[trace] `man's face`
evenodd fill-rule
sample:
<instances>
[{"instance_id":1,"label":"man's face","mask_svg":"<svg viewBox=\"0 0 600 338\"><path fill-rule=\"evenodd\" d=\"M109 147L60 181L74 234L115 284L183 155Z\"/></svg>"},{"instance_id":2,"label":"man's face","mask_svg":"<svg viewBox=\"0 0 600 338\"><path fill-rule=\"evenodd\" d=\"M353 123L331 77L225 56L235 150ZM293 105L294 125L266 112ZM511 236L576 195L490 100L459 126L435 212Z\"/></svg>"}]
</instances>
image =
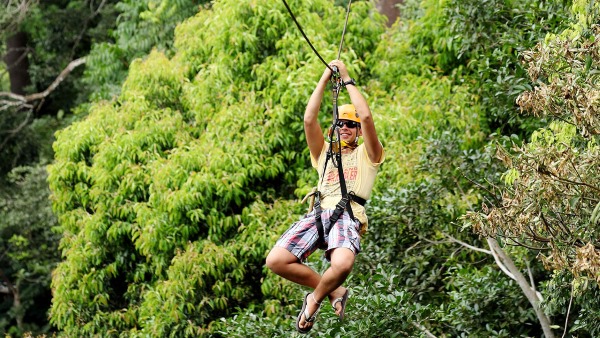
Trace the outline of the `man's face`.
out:
<instances>
[{"instance_id":1,"label":"man's face","mask_svg":"<svg viewBox=\"0 0 600 338\"><path fill-rule=\"evenodd\" d=\"M343 120L338 120L337 125L339 129L340 133L340 139L348 143L353 143L360 134L359 124L353 121L347 120Z\"/></svg>"}]
</instances>

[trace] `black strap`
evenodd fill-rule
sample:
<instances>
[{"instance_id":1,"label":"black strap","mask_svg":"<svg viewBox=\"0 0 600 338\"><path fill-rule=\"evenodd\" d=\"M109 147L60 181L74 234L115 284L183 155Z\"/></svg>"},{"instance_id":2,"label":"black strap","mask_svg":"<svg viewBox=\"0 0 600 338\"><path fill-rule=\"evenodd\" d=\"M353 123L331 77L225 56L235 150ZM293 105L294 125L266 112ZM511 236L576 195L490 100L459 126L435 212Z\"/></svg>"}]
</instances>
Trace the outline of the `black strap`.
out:
<instances>
[{"instance_id":1,"label":"black strap","mask_svg":"<svg viewBox=\"0 0 600 338\"><path fill-rule=\"evenodd\" d=\"M315 223L317 228L318 238L317 244L320 248L324 244L324 227L322 221L322 213L320 195L319 190L314 192L315 197L315 201L313 206L313 210L315 214ZM330 224L337 222L347 205L350 200L358 203L364 207L366 200L362 198L357 196L352 192L347 195L350 199L342 199L336 206L336 208L330 217ZM352 207L348 206L349 216L354 219L351 208ZM330 228L331 231L331 225Z\"/></svg>"},{"instance_id":2,"label":"black strap","mask_svg":"<svg viewBox=\"0 0 600 338\"><path fill-rule=\"evenodd\" d=\"M334 224L339 218L348 205L350 199L348 193L343 170L341 149L337 149L339 150L335 153L338 171L339 180L342 199L338 203L334 212L332 215L333 220L330 220L330 224ZM351 207L347 208L350 217L354 220L354 216Z\"/></svg>"},{"instance_id":3,"label":"black strap","mask_svg":"<svg viewBox=\"0 0 600 338\"><path fill-rule=\"evenodd\" d=\"M367 200L354 194L354 192L350 192L349 195L351 198L351 200L355 202L364 207L367 201Z\"/></svg>"},{"instance_id":4,"label":"black strap","mask_svg":"<svg viewBox=\"0 0 600 338\"><path fill-rule=\"evenodd\" d=\"M322 243L324 243L324 229L321 216L322 212L321 206L320 193L321 192L317 191L315 193L315 200L313 208L313 210L315 214L315 221L317 228L318 235L318 239L317 241L319 247Z\"/></svg>"},{"instance_id":5,"label":"black strap","mask_svg":"<svg viewBox=\"0 0 600 338\"><path fill-rule=\"evenodd\" d=\"M315 205L313 206L313 210L315 213L315 223L317 226L317 232L319 235L319 239L317 240L318 246L322 246L320 245L324 242L325 236L325 232L323 229L323 221L321 218L321 214L324 210L321 210L321 194L319 191L315 191Z\"/></svg>"},{"instance_id":6,"label":"black strap","mask_svg":"<svg viewBox=\"0 0 600 338\"><path fill-rule=\"evenodd\" d=\"M315 222L317 229L318 235L317 246L320 247L324 244L324 229L322 221L321 196L320 191L316 190L315 193L315 200L313 208L315 215ZM330 147L327 151L326 157L321 178L321 181L325 175L326 170L329 159L331 156L331 142Z\"/></svg>"}]
</instances>

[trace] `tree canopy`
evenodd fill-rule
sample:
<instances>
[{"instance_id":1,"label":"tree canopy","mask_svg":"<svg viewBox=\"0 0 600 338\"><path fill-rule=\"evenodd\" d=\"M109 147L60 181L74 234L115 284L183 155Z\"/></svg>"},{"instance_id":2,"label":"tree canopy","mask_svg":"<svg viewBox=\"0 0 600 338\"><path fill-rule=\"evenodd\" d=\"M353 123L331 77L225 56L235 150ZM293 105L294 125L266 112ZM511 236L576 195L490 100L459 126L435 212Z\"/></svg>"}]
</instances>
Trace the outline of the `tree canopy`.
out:
<instances>
[{"instance_id":1,"label":"tree canopy","mask_svg":"<svg viewBox=\"0 0 600 338\"><path fill-rule=\"evenodd\" d=\"M32 154L25 167L11 169L0 197L0 242L12 249L0 253L0 262L12 268L0 270L25 296L19 299L48 302L42 290L52 275L52 300L49 327L15 325L15 321L40 321L26 316L27 308L5 301L0 309L9 315L0 325L9 334L57 332L59 336L145 336L206 337L291 336L303 290L266 270L263 259L278 237L307 207L297 201L317 183L304 140L302 117L307 99L325 68L298 31L281 2L220 0L216 1L150 0L140 1L102 2L107 16L98 21L97 41L87 44L85 72L73 74L79 87L77 108L66 104L62 123L46 116L30 126L47 139L51 130L57 130L51 163L47 168L52 214L46 198L45 171ZM339 324L331 311L322 311L313 334L322 337L564 336L593 337L600 333L598 221L600 217L597 177L597 36L598 5L594 1L405 0L397 23L389 28L372 1L353 2L341 56L369 102L387 156L367 208L371 221L355 268L347 283L352 292L346 322ZM336 58L347 2L322 0L288 1L299 22L324 60ZM329 125L332 104L326 95L322 106L321 125ZM315 253L307 264L320 271L326 265ZM117 12L119 18L106 36L101 27ZM78 10L85 1L70 1Z\"/></svg>"},{"instance_id":2,"label":"tree canopy","mask_svg":"<svg viewBox=\"0 0 600 338\"><path fill-rule=\"evenodd\" d=\"M56 158L49 170L53 201L64 235L61 245L65 258L54 271L52 321L68 335L93 335L113 329L126 335L199 335L208 331L211 322L246 304L267 299L286 297L278 286L281 282L263 271L264 258L276 234L293 219L289 203L302 170L308 167L303 145L301 115L306 97L314 85L308 75L320 73L322 68L297 31L288 29L289 21L282 4L222 1L178 26L174 45L177 53L170 59L158 51L134 62L117 100L93 105L86 119L59 131L55 145ZM359 3L353 7L353 23L348 30L349 37L360 28L361 40L348 39L351 54L368 54L383 31L382 21L367 3ZM314 42L332 56L340 20L316 20L317 16L325 18L343 18L343 9L324 0L304 5L295 4L299 17L310 16L315 23L309 31L330 32L330 37ZM256 211L279 204L272 216ZM353 63L352 68L360 75L360 64Z\"/></svg>"}]
</instances>

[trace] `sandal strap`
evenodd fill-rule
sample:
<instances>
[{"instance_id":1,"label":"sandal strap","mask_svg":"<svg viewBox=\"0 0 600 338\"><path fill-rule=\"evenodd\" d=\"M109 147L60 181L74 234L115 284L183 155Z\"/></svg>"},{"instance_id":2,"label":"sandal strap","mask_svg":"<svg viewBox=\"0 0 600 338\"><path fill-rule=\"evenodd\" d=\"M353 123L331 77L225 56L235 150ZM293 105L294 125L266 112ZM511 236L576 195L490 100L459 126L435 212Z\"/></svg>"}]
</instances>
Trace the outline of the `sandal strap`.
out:
<instances>
[{"instance_id":1,"label":"sandal strap","mask_svg":"<svg viewBox=\"0 0 600 338\"><path fill-rule=\"evenodd\" d=\"M319 312L321 308L321 302L317 302L314 296L315 295L311 293L310 295L313 299L313 300L318 306L317 310L311 315L309 317L308 308L307 306L304 311L304 317L305 315L306 322L314 322L316 318L316 316Z\"/></svg>"},{"instance_id":2,"label":"sandal strap","mask_svg":"<svg viewBox=\"0 0 600 338\"><path fill-rule=\"evenodd\" d=\"M316 319L316 315L318 314L319 310L318 308L316 311L311 315L313 316L309 316L307 308L304 312L305 321L307 322L311 322L311 323L315 321Z\"/></svg>"},{"instance_id":3,"label":"sandal strap","mask_svg":"<svg viewBox=\"0 0 600 338\"><path fill-rule=\"evenodd\" d=\"M311 293L310 295L315 303L319 306L320 309L321 303L322 302L317 302L315 296L314 298L314 293Z\"/></svg>"}]
</instances>

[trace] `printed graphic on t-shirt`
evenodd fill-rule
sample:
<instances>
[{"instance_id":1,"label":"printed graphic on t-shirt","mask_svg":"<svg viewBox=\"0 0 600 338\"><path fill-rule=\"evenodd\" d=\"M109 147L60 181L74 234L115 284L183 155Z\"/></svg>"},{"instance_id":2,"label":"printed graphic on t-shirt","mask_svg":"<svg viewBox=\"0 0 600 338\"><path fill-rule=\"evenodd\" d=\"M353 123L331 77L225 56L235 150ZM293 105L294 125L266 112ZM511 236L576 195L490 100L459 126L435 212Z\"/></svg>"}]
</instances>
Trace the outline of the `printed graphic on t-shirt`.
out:
<instances>
[{"instance_id":1,"label":"printed graphic on t-shirt","mask_svg":"<svg viewBox=\"0 0 600 338\"><path fill-rule=\"evenodd\" d=\"M338 196L341 198L341 194L339 182L338 168L335 167L330 159L328 163L321 190L323 197ZM353 191L358 173L357 150L349 154L343 154L342 159L343 169L346 186L348 192Z\"/></svg>"}]
</instances>

